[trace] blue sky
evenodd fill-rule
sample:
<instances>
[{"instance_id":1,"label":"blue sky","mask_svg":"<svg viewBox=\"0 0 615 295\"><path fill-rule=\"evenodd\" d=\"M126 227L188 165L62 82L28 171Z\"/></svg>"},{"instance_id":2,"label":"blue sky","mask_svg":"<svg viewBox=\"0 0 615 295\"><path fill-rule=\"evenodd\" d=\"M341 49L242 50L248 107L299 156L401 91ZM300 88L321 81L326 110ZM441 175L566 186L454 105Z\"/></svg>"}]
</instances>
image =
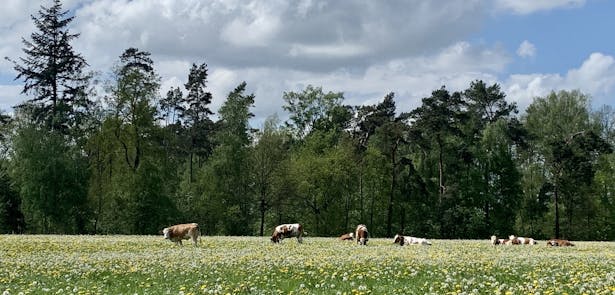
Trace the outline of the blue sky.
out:
<instances>
[{"instance_id":1,"label":"blue sky","mask_svg":"<svg viewBox=\"0 0 615 295\"><path fill-rule=\"evenodd\" d=\"M491 15L483 25L481 30L471 37L475 40L482 40L488 43L494 43L501 42L509 52L515 52L521 42L528 40L536 46L537 50L535 58L515 62L507 69L507 73L555 72L564 74L569 68L578 67L582 60L594 52L601 52L612 55L615 48L615 40L611 38L613 34L612 29L615 25L615 19L612 15L615 11L615 1L599 0L586 2L582 7L566 8L560 8L521 15L516 13Z\"/></svg>"},{"instance_id":2,"label":"blue sky","mask_svg":"<svg viewBox=\"0 0 615 295\"><path fill-rule=\"evenodd\" d=\"M443 85L452 90L464 90L475 79L500 84L509 101L516 102L523 111L534 97L547 95L552 90L579 89L593 98L594 108L606 104L615 105L615 39L611 30L615 25L615 0L441 0L339 1L333 0L261 1L241 0L65 0L63 5L77 16L70 29L83 35L74 43L75 49L84 56L94 71L107 74L125 48L134 47L151 52L162 81L161 94L171 87L184 85L191 64L206 62L209 68L209 88L215 97L211 107L216 110L231 89L243 81L256 96L254 112L260 119L276 113L284 119L282 95L284 91L298 91L310 84L323 87L325 91L344 91L346 103L354 105L376 103L391 91L395 92L398 111L408 111L418 106L421 99ZM28 37L35 30L28 15L35 14L40 4L48 5L50 1L3 0L3 9L0 13L0 56L14 59L22 55L20 37ZM3 59L0 63L0 109L7 110L22 99L19 82L11 81L15 74L10 63Z\"/></svg>"}]
</instances>

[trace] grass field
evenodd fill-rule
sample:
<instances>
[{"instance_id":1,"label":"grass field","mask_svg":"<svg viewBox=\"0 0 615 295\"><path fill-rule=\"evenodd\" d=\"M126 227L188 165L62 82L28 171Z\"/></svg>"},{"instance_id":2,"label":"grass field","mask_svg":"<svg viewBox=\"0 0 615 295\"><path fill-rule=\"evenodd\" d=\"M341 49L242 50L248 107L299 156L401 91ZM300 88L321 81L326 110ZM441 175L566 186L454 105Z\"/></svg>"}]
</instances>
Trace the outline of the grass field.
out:
<instances>
[{"instance_id":1,"label":"grass field","mask_svg":"<svg viewBox=\"0 0 615 295\"><path fill-rule=\"evenodd\" d=\"M7 294L567 294L615 294L615 242L577 242L577 247L563 248L546 247L544 241L535 246L491 246L488 240L433 240L433 246L418 246L398 247L389 239L370 239L368 247L364 247L330 238L306 237L302 245L292 238L274 246L266 237L203 237L198 249L185 242L185 247L178 247L159 236L34 236L0 235L0 293Z\"/></svg>"}]
</instances>

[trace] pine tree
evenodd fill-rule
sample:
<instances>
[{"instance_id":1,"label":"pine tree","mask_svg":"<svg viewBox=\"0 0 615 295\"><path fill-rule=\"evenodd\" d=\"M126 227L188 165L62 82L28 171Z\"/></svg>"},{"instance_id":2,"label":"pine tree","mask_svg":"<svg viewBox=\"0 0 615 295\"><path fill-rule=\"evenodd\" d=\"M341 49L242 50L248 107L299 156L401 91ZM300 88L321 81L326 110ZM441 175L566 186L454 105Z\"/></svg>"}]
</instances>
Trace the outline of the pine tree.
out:
<instances>
[{"instance_id":1,"label":"pine tree","mask_svg":"<svg viewBox=\"0 0 615 295\"><path fill-rule=\"evenodd\" d=\"M159 102L158 94L160 78L154 70L153 61L150 57L151 53L135 48L127 48L120 57L120 66L116 69L117 81L110 89L111 95L109 101L116 120L115 136L123 148L125 162L135 172L140 164L150 137L155 127L156 114L157 110L155 106Z\"/></svg>"},{"instance_id":2,"label":"pine tree","mask_svg":"<svg viewBox=\"0 0 615 295\"><path fill-rule=\"evenodd\" d=\"M183 100L186 107L180 115L187 127L190 141L189 146L189 156L190 182L194 181L194 173L193 164L195 156L197 156L199 167L203 160L211 154L212 150L212 146L209 134L213 128L213 121L208 117L214 113L209 109L212 99L212 94L205 90L207 81L208 71L206 63L199 65L193 64L188 77L188 82L184 85L187 92L187 96Z\"/></svg>"},{"instance_id":3,"label":"pine tree","mask_svg":"<svg viewBox=\"0 0 615 295\"><path fill-rule=\"evenodd\" d=\"M64 130L78 125L81 117L79 113L87 109L90 103L85 94L88 80L88 76L83 74L83 69L88 65L81 55L74 52L70 42L80 36L69 32L68 26L75 17L68 15L69 11L63 11L60 0L54 0L52 7L41 7L37 16L31 15L32 19L38 31L31 34L31 40L23 39L25 57L20 57L17 62L7 57L6 59L14 63L14 68L18 73L15 79L23 79L25 84L21 93L34 96L18 106L30 114L31 119L35 122L44 124L47 128L55 130Z\"/></svg>"}]
</instances>

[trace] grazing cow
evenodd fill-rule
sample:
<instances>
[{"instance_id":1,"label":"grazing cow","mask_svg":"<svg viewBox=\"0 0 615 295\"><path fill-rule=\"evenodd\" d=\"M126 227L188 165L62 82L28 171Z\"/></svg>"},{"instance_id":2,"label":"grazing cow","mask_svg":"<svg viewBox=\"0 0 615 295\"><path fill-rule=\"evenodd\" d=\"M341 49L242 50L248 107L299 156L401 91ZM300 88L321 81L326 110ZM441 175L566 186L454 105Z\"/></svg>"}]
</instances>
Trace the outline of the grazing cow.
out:
<instances>
[{"instance_id":1,"label":"grazing cow","mask_svg":"<svg viewBox=\"0 0 615 295\"><path fill-rule=\"evenodd\" d=\"M547 246L576 246L570 242L571 241L560 239L552 239L548 241L547 242Z\"/></svg>"},{"instance_id":2,"label":"grazing cow","mask_svg":"<svg viewBox=\"0 0 615 295\"><path fill-rule=\"evenodd\" d=\"M278 225L274 230L271 237L271 242L278 243L285 238L296 237L298 242L302 244L303 229L302 225L298 223L292 224L286 224Z\"/></svg>"},{"instance_id":3,"label":"grazing cow","mask_svg":"<svg viewBox=\"0 0 615 295\"><path fill-rule=\"evenodd\" d=\"M504 245L508 243L510 241L507 239L499 239L494 235L492 236L491 237L491 241L492 245Z\"/></svg>"},{"instance_id":4,"label":"grazing cow","mask_svg":"<svg viewBox=\"0 0 615 295\"><path fill-rule=\"evenodd\" d=\"M355 236L359 245L367 245L367 242L369 238L369 234L367 228L364 224L359 224L356 229L355 234Z\"/></svg>"},{"instance_id":5,"label":"grazing cow","mask_svg":"<svg viewBox=\"0 0 615 295\"><path fill-rule=\"evenodd\" d=\"M400 246L409 245L414 245L418 244L423 245L432 245L430 241L424 238L408 237L402 236L404 235L397 234L394 238L394 242L392 242L400 245Z\"/></svg>"},{"instance_id":6,"label":"grazing cow","mask_svg":"<svg viewBox=\"0 0 615 295\"><path fill-rule=\"evenodd\" d=\"M533 238L521 237L516 237L515 235L511 235L510 237L509 235L509 244L516 245L525 245L527 244L531 245L535 245L536 243L536 242Z\"/></svg>"},{"instance_id":7,"label":"grazing cow","mask_svg":"<svg viewBox=\"0 0 615 295\"><path fill-rule=\"evenodd\" d=\"M354 240L354 233L346 233L348 234L344 234L339 237L339 240L345 241L350 240Z\"/></svg>"},{"instance_id":8,"label":"grazing cow","mask_svg":"<svg viewBox=\"0 0 615 295\"><path fill-rule=\"evenodd\" d=\"M201 235L198 223L189 223L187 224L180 224L171 226L163 229L162 231L164 238L169 240L173 242L178 245L182 246L182 240L192 239L194 246L197 246L198 239Z\"/></svg>"}]
</instances>

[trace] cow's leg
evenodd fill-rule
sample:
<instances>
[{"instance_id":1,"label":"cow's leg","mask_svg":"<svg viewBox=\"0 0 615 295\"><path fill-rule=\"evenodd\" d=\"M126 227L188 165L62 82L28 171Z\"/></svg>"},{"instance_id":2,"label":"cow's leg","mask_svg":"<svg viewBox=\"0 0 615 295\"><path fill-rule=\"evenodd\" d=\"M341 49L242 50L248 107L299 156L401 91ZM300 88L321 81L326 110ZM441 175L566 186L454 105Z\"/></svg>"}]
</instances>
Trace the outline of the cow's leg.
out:
<instances>
[{"instance_id":1,"label":"cow's leg","mask_svg":"<svg viewBox=\"0 0 615 295\"><path fill-rule=\"evenodd\" d=\"M192 240L195 247L199 246L197 245L198 243L198 236L194 235L193 237L192 235Z\"/></svg>"},{"instance_id":2,"label":"cow's leg","mask_svg":"<svg viewBox=\"0 0 615 295\"><path fill-rule=\"evenodd\" d=\"M299 243L302 243L302 236L300 235L296 237L298 238L297 239Z\"/></svg>"},{"instance_id":3,"label":"cow's leg","mask_svg":"<svg viewBox=\"0 0 615 295\"><path fill-rule=\"evenodd\" d=\"M182 240L180 238L178 241L177 239L177 243L179 246L183 246Z\"/></svg>"}]
</instances>

